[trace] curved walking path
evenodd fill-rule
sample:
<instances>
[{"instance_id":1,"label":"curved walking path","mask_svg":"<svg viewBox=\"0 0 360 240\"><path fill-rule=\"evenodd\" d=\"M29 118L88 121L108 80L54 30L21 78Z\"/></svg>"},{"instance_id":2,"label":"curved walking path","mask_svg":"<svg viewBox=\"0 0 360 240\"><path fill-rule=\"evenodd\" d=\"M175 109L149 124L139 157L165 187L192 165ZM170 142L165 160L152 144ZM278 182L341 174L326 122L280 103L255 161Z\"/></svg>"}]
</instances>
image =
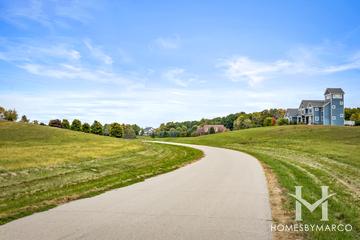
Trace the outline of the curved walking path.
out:
<instances>
[{"instance_id":1,"label":"curved walking path","mask_svg":"<svg viewBox=\"0 0 360 240\"><path fill-rule=\"evenodd\" d=\"M182 144L176 144L188 146L202 150L205 154L205 158L174 171L148 179L142 182L107 192L94 197L73 201L44 212L38 213L11 222L0 227L0 239L36 240L101 239L122 239L126 240L137 239L151 240L156 239L162 239L166 240L179 239L209 240L214 239L231 239L242 240L271 239L270 225L271 221L271 214L266 180L261 166L257 160L251 156L237 151L205 146Z\"/></svg>"}]
</instances>

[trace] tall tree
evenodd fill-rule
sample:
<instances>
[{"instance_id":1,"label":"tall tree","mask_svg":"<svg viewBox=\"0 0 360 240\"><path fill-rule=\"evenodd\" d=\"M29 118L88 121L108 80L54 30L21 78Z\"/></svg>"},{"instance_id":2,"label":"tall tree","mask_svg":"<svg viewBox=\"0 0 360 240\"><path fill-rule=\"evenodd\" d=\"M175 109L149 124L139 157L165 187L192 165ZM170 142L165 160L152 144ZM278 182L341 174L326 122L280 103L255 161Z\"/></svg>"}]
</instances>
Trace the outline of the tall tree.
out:
<instances>
[{"instance_id":1,"label":"tall tree","mask_svg":"<svg viewBox=\"0 0 360 240\"><path fill-rule=\"evenodd\" d=\"M95 120L91 126L91 133L98 134L98 135L102 135L103 133L103 128L100 122Z\"/></svg>"},{"instance_id":2,"label":"tall tree","mask_svg":"<svg viewBox=\"0 0 360 240\"><path fill-rule=\"evenodd\" d=\"M62 122L62 127L65 129L70 129L70 124L68 120L67 119L63 119Z\"/></svg>"},{"instance_id":3,"label":"tall tree","mask_svg":"<svg viewBox=\"0 0 360 240\"><path fill-rule=\"evenodd\" d=\"M54 120L50 120L48 124L48 126L53 127L62 128L62 124L60 120L58 119L52 119Z\"/></svg>"},{"instance_id":4,"label":"tall tree","mask_svg":"<svg viewBox=\"0 0 360 240\"><path fill-rule=\"evenodd\" d=\"M24 115L22 116L20 121L24 123L29 123L30 120L25 116L27 115Z\"/></svg>"},{"instance_id":5,"label":"tall tree","mask_svg":"<svg viewBox=\"0 0 360 240\"><path fill-rule=\"evenodd\" d=\"M15 109L11 110L10 108L9 110L7 110L3 113L4 115L5 120L10 121L16 121L18 119L18 115Z\"/></svg>"},{"instance_id":6,"label":"tall tree","mask_svg":"<svg viewBox=\"0 0 360 240\"><path fill-rule=\"evenodd\" d=\"M110 136L120 138L123 136L123 126L118 123L112 123L110 126Z\"/></svg>"},{"instance_id":7,"label":"tall tree","mask_svg":"<svg viewBox=\"0 0 360 240\"><path fill-rule=\"evenodd\" d=\"M82 131L86 133L89 133L90 131L90 125L88 123L84 123L82 126Z\"/></svg>"},{"instance_id":8,"label":"tall tree","mask_svg":"<svg viewBox=\"0 0 360 240\"><path fill-rule=\"evenodd\" d=\"M71 130L77 131L81 131L81 126L82 128L81 121L77 119L74 119L72 122L71 126Z\"/></svg>"}]
</instances>

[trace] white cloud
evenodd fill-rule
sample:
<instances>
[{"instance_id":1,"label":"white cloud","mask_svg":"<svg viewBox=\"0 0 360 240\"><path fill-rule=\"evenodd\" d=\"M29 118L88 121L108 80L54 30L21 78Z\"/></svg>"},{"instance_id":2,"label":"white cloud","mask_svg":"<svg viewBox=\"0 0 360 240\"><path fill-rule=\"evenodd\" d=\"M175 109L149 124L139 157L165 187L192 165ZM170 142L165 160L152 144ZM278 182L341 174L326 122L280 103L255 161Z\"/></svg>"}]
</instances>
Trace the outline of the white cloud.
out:
<instances>
[{"instance_id":1,"label":"white cloud","mask_svg":"<svg viewBox=\"0 0 360 240\"><path fill-rule=\"evenodd\" d=\"M184 87L186 87L191 83L199 80L197 78L195 75L187 73L185 69L179 68L171 68L164 72L163 75L162 75L165 80L170 81L174 83L179 86Z\"/></svg>"},{"instance_id":2,"label":"white cloud","mask_svg":"<svg viewBox=\"0 0 360 240\"><path fill-rule=\"evenodd\" d=\"M113 59L108 55L104 53L101 49L101 48L93 46L90 41L91 40L84 40L84 44L95 58L104 63L110 65L113 63Z\"/></svg>"},{"instance_id":3,"label":"white cloud","mask_svg":"<svg viewBox=\"0 0 360 240\"><path fill-rule=\"evenodd\" d=\"M181 44L180 37L177 35L170 37L158 37L158 38L154 40L154 44L159 48L164 49L176 49L180 47L180 42Z\"/></svg>"},{"instance_id":4,"label":"white cloud","mask_svg":"<svg viewBox=\"0 0 360 240\"><path fill-rule=\"evenodd\" d=\"M32 74L40 76L47 77L54 79L59 79L64 80L68 79L77 80L81 80L98 82L102 83L109 82L109 83L122 84L129 86L133 86L137 85L137 84L120 75L113 72L103 70L99 69L91 69L83 67L70 65L68 64L50 65L32 64L28 63L28 64L19 65L19 67L23 69Z\"/></svg>"},{"instance_id":5,"label":"white cloud","mask_svg":"<svg viewBox=\"0 0 360 240\"><path fill-rule=\"evenodd\" d=\"M261 83L266 80L283 76L298 75L311 75L330 74L352 70L360 69L360 54L357 53L350 57L345 57L343 63L333 64L329 64L314 53L307 51L298 51L297 55L292 54L292 55L285 59L265 62L266 61L257 61L245 56L232 57L227 59L220 60L217 67L223 69L225 76L232 81L246 81L251 87Z\"/></svg>"}]
</instances>

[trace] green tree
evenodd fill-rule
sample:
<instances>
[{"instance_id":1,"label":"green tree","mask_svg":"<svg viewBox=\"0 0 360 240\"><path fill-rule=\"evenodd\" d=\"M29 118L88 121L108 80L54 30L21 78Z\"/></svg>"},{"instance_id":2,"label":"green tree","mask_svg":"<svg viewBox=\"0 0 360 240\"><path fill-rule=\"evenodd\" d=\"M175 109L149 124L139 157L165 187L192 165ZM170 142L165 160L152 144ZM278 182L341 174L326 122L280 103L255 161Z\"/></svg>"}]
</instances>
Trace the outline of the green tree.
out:
<instances>
[{"instance_id":1,"label":"green tree","mask_svg":"<svg viewBox=\"0 0 360 240\"><path fill-rule=\"evenodd\" d=\"M100 122L95 120L91 126L91 133L98 134L98 135L102 135L103 133L103 128Z\"/></svg>"},{"instance_id":2,"label":"green tree","mask_svg":"<svg viewBox=\"0 0 360 240\"><path fill-rule=\"evenodd\" d=\"M34 120L31 122L35 125L39 125L39 124L38 120Z\"/></svg>"},{"instance_id":3,"label":"green tree","mask_svg":"<svg viewBox=\"0 0 360 240\"><path fill-rule=\"evenodd\" d=\"M62 124L60 120L58 119L52 119L54 120L50 120L48 124L48 126L53 127L62 128Z\"/></svg>"},{"instance_id":4,"label":"green tree","mask_svg":"<svg viewBox=\"0 0 360 240\"><path fill-rule=\"evenodd\" d=\"M237 119L235 120L234 125L234 129L242 129L251 128L253 126L252 122L249 118L248 115L244 114L240 114L242 115L239 115Z\"/></svg>"},{"instance_id":5,"label":"green tree","mask_svg":"<svg viewBox=\"0 0 360 240\"><path fill-rule=\"evenodd\" d=\"M283 125L288 125L289 124L288 119L282 118L278 118L276 122L276 124L280 126Z\"/></svg>"},{"instance_id":6,"label":"green tree","mask_svg":"<svg viewBox=\"0 0 360 240\"><path fill-rule=\"evenodd\" d=\"M272 122L273 118L271 117L267 117L264 119L263 126L272 126Z\"/></svg>"},{"instance_id":7,"label":"green tree","mask_svg":"<svg viewBox=\"0 0 360 240\"><path fill-rule=\"evenodd\" d=\"M27 115L24 115L22 116L20 121L24 123L29 123L30 120L25 116Z\"/></svg>"},{"instance_id":8,"label":"green tree","mask_svg":"<svg viewBox=\"0 0 360 240\"><path fill-rule=\"evenodd\" d=\"M7 110L3 113L4 115L5 120L10 121L16 121L18 119L18 115L15 109L11 110L10 108L9 110Z\"/></svg>"},{"instance_id":9,"label":"green tree","mask_svg":"<svg viewBox=\"0 0 360 240\"><path fill-rule=\"evenodd\" d=\"M124 131L123 138L128 139L132 139L136 138L136 136L135 132L131 126L130 125L126 125L125 127L124 125Z\"/></svg>"},{"instance_id":10,"label":"green tree","mask_svg":"<svg viewBox=\"0 0 360 240\"><path fill-rule=\"evenodd\" d=\"M112 123L110 126L110 132L109 130L110 136L120 138L123 136L123 132L124 132L123 126L118 123Z\"/></svg>"},{"instance_id":11,"label":"green tree","mask_svg":"<svg viewBox=\"0 0 360 240\"><path fill-rule=\"evenodd\" d=\"M133 128L133 129L136 135L139 135L140 133L141 128L136 124L134 124L130 126Z\"/></svg>"},{"instance_id":12,"label":"green tree","mask_svg":"<svg viewBox=\"0 0 360 240\"><path fill-rule=\"evenodd\" d=\"M359 121L360 119L360 113L353 113L350 118L351 121Z\"/></svg>"},{"instance_id":13,"label":"green tree","mask_svg":"<svg viewBox=\"0 0 360 240\"><path fill-rule=\"evenodd\" d=\"M74 119L72 122L71 126L71 130L77 131L81 131L81 126L82 128L81 121L77 119Z\"/></svg>"},{"instance_id":14,"label":"green tree","mask_svg":"<svg viewBox=\"0 0 360 240\"><path fill-rule=\"evenodd\" d=\"M70 124L68 120L67 119L63 119L61 125L62 123L62 127L65 129L70 129Z\"/></svg>"},{"instance_id":15,"label":"green tree","mask_svg":"<svg viewBox=\"0 0 360 240\"><path fill-rule=\"evenodd\" d=\"M87 123L83 123L82 127L82 131L86 133L90 133L90 125Z\"/></svg>"}]
</instances>

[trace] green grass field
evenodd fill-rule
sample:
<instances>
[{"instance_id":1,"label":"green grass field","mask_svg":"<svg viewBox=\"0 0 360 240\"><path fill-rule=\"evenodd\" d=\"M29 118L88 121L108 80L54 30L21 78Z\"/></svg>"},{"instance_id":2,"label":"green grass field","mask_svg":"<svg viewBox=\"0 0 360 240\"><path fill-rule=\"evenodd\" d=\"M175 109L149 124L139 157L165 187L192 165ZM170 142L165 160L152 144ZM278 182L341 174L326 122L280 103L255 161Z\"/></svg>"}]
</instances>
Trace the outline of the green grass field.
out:
<instances>
[{"instance_id":1,"label":"green grass field","mask_svg":"<svg viewBox=\"0 0 360 240\"><path fill-rule=\"evenodd\" d=\"M336 223L350 223L353 227L353 232L312 232L304 237L312 239L360 239L360 127L294 126L284 126L282 127L275 127L257 128L189 138L169 138L164 140L221 147L247 152L256 157L264 164L271 168L275 174L280 184L285 190L284 195L287 199L284 205L285 209L294 212L295 206L295 201L286 194L295 192L295 185L303 185L303 197L311 204L321 197L320 185L328 185L331 193L337 194L329 200L329 224ZM304 207L303 212L303 223L320 223L321 209L320 207L311 215Z\"/></svg>"},{"instance_id":2,"label":"green grass field","mask_svg":"<svg viewBox=\"0 0 360 240\"><path fill-rule=\"evenodd\" d=\"M155 175L170 171L202 157L202 152L194 149L176 146L146 143L139 140L126 140L42 126L27 124L4 122L0 122L0 225L17 218L28 215L34 212L44 210L74 199L95 195L110 189L125 186Z\"/></svg>"}]
</instances>

